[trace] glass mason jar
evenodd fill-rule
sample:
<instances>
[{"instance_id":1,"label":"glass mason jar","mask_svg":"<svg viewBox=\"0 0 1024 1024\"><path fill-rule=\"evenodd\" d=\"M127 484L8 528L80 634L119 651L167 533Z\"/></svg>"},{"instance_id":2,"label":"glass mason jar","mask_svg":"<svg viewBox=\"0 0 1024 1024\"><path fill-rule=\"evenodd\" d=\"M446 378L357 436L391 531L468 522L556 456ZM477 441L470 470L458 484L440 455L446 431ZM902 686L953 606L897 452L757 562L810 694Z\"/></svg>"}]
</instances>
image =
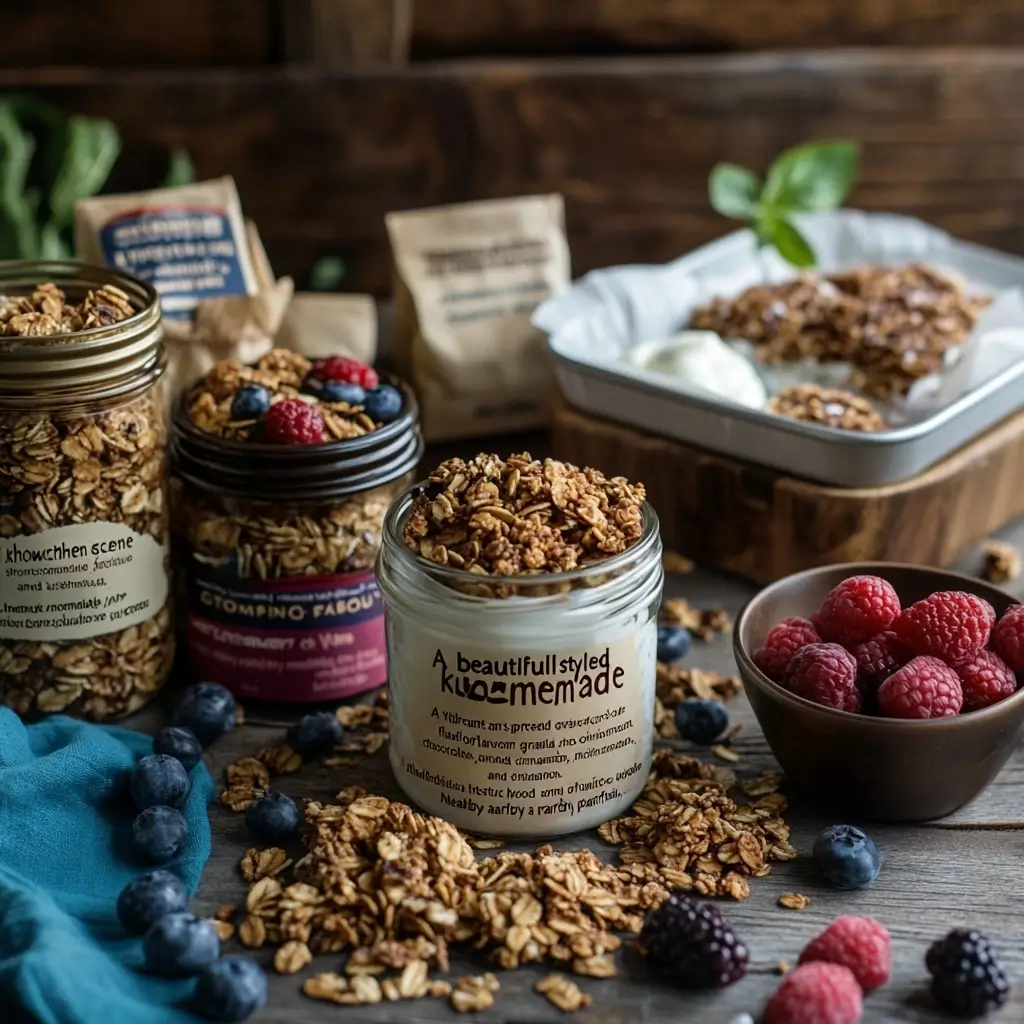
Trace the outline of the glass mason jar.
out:
<instances>
[{"instance_id":1,"label":"glass mason jar","mask_svg":"<svg viewBox=\"0 0 1024 1024\"><path fill-rule=\"evenodd\" d=\"M551 837L590 828L629 809L648 777L652 757L658 614L663 582L658 521L653 509L645 503L643 537L625 552L573 571L503 578L481 576L426 560L405 546L401 532L416 489L403 495L388 511L376 575L385 599L389 669L390 758L399 785L414 803L470 832L512 837Z\"/></svg>"},{"instance_id":2,"label":"glass mason jar","mask_svg":"<svg viewBox=\"0 0 1024 1024\"><path fill-rule=\"evenodd\" d=\"M396 420L358 438L313 445L289 446L227 440L200 430L189 420L183 395L173 414L172 500L175 559L190 671L194 678L222 683L242 697L281 702L335 701L376 688L387 681L383 601L373 573L386 509L407 486L424 449L412 390L397 380L388 380L405 393L404 413Z\"/></svg>"},{"instance_id":3,"label":"glass mason jar","mask_svg":"<svg viewBox=\"0 0 1024 1024\"><path fill-rule=\"evenodd\" d=\"M66 261L13 261L0 264L0 296L21 296L15 303L0 301L0 596L0 700L25 716L59 711L99 721L119 717L145 704L168 678L174 651L169 577L168 518L165 489L166 433L158 382L164 367L159 299L151 286L121 273ZM85 302L91 312L82 329L50 334L65 302ZM55 284L61 295L36 286Z\"/></svg>"}]
</instances>

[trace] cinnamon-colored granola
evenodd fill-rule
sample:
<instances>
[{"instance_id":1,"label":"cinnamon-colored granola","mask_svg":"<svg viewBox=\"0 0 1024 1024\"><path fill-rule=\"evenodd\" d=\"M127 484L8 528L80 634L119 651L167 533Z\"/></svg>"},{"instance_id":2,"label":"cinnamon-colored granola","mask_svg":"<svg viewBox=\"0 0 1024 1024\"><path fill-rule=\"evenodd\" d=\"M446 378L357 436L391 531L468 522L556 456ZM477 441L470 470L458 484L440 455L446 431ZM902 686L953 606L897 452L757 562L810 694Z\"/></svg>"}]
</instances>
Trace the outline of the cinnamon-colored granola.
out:
<instances>
[{"instance_id":1,"label":"cinnamon-colored granola","mask_svg":"<svg viewBox=\"0 0 1024 1024\"><path fill-rule=\"evenodd\" d=\"M832 388L824 388L811 384L798 384L781 390L769 399L768 407L771 412L787 418L819 424L837 429L864 432L878 432L886 429L885 420L870 402L844 390Z\"/></svg>"},{"instance_id":2,"label":"cinnamon-colored granola","mask_svg":"<svg viewBox=\"0 0 1024 1024\"><path fill-rule=\"evenodd\" d=\"M0 296L0 335L30 337L73 333L114 324L132 316L135 312L126 294L115 286L109 284L88 292L83 300L77 304L68 303L65 293L54 284L49 282L40 284L29 295L11 296Z\"/></svg>"}]
</instances>

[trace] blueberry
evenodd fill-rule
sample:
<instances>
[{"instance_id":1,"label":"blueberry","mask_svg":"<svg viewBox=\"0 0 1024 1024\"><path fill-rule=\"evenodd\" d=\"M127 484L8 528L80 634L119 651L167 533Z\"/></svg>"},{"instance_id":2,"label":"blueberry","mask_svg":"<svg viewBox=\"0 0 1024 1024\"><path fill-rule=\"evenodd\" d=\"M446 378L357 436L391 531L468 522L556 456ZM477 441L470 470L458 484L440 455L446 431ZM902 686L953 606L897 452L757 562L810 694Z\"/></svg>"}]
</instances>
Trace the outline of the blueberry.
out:
<instances>
[{"instance_id":1,"label":"blueberry","mask_svg":"<svg viewBox=\"0 0 1024 1024\"><path fill-rule=\"evenodd\" d=\"M288 795L270 789L263 797L256 800L246 811L245 822L249 830L256 838L266 842L277 842L288 838L298 830L300 822L300 812L295 802Z\"/></svg>"},{"instance_id":2,"label":"blueberry","mask_svg":"<svg viewBox=\"0 0 1024 1024\"><path fill-rule=\"evenodd\" d=\"M190 772L199 762L202 756L202 746L195 734L189 728L182 726L166 726L155 735L153 742L153 749L156 754L164 754L172 757L179 761L186 771Z\"/></svg>"},{"instance_id":3,"label":"blueberry","mask_svg":"<svg viewBox=\"0 0 1024 1024\"><path fill-rule=\"evenodd\" d=\"M135 819L132 826L133 848L143 860L158 864L167 862L177 855L184 845L187 835L187 825L181 813L175 808L164 806L154 806L143 810Z\"/></svg>"},{"instance_id":4,"label":"blueberry","mask_svg":"<svg viewBox=\"0 0 1024 1024\"><path fill-rule=\"evenodd\" d=\"M688 654L692 645L691 637L689 631L683 627L674 625L660 625L657 632L657 660L664 663L670 663L680 660Z\"/></svg>"},{"instance_id":5,"label":"blueberry","mask_svg":"<svg viewBox=\"0 0 1024 1024\"><path fill-rule=\"evenodd\" d=\"M238 389L233 397L230 414L232 420L245 420L258 419L269 409L271 402L269 393L266 388L258 385L247 385Z\"/></svg>"},{"instance_id":6,"label":"blueberry","mask_svg":"<svg viewBox=\"0 0 1024 1024\"><path fill-rule=\"evenodd\" d=\"M360 385L343 381L330 381L325 383L320 394L321 400L325 402L343 402L353 405L362 405L366 399L366 391Z\"/></svg>"},{"instance_id":7,"label":"blueberry","mask_svg":"<svg viewBox=\"0 0 1024 1024\"><path fill-rule=\"evenodd\" d=\"M228 955L204 968L199 973L196 984L194 1002L196 1011L202 1016L210 1020L230 1024L244 1020L262 1008L266 1004L268 987L266 976L261 968L251 959L238 955Z\"/></svg>"},{"instance_id":8,"label":"blueberry","mask_svg":"<svg viewBox=\"0 0 1024 1024\"><path fill-rule=\"evenodd\" d=\"M154 754L142 757L132 770L130 778L130 790L133 801L140 810L159 805L178 808L184 805L191 788L189 777L181 762L168 754Z\"/></svg>"},{"instance_id":9,"label":"blueberry","mask_svg":"<svg viewBox=\"0 0 1024 1024\"><path fill-rule=\"evenodd\" d=\"M863 888L875 880L880 870L881 859L874 841L858 828L848 825L834 825L825 829L814 843L813 858L827 885L834 888L850 890Z\"/></svg>"},{"instance_id":10,"label":"blueberry","mask_svg":"<svg viewBox=\"0 0 1024 1024\"><path fill-rule=\"evenodd\" d=\"M206 746L235 727L235 716L236 706L234 697L230 691L217 683L204 682L188 687L174 714L174 724L189 727L202 744Z\"/></svg>"},{"instance_id":11,"label":"blueberry","mask_svg":"<svg viewBox=\"0 0 1024 1024\"><path fill-rule=\"evenodd\" d=\"M129 931L136 934L143 934L157 921L166 915L187 910L188 893L184 884L175 874L163 869L155 869L141 874L128 883L119 895L116 906L117 915L122 925Z\"/></svg>"},{"instance_id":12,"label":"blueberry","mask_svg":"<svg viewBox=\"0 0 1024 1024\"><path fill-rule=\"evenodd\" d=\"M288 729L286 736L288 744L298 753L304 756L319 753L344 742L344 729L334 713L326 711L305 714L300 720Z\"/></svg>"},{"instance_id":13,"label":"blueberry","mask_svg":"<svg viewBox=\"0 0 1024 1024\"><path fill-rule=\"evenodd\" d=\"M147 932L143 941L143 949L147 971L168 976L190 975L217 960L220 954L220 941L211 921L199 918L188 912L176 912L164 916L154 923Z\"/></svg>"},{"instance_id":14,"label":"blueberry","mask_svg":"<svg viewBox=\"0 0 1024 1024\"><path fill-rule=\"evenodd\" d=\"M719 738L727 729L729 722L728 712L720 701L708 699L689 698L676 706L675 713L675 722L677 730L682 738L701 745L709 745Z\"/></svg>"},{"instance_id":15,"label":"blueberry","mask_svg":"<svg viewBox=\"0 0 1024 1024\"><path fill-rule=\"evenodd\" d=\"M376 422L389 422L398 417L402 410L404 403L404 398L399 390L389 385L380 385L366 393L364 408L367 415Z\"/></svg>"}]
</instances>

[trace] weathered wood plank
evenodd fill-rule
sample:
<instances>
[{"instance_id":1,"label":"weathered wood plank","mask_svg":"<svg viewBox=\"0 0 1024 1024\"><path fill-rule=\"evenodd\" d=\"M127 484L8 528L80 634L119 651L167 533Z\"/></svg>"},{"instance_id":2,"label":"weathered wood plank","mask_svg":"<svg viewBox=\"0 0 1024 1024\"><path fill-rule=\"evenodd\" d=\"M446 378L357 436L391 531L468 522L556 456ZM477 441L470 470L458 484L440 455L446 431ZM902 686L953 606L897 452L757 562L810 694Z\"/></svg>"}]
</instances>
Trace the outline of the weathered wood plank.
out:
<instances>
[{"instance_id":1,"label":"weathered wood plank","mask_svg":"<svg viewBox=\"0 0 1024 1024\"><path fill-rule=\"evenodd\" d=\"M346 69L380 66L400 66L408 60L412 22L413 0L288 0L283 5L286 56L288 60L334 69Z\"/></svg>"},{"instance_id":2,"label":"weathered wood plank","mask_svg":"<svg viewBox=\"0 0 1024 1024\"><path fill-rule=\"evenodd\" d=\"M470 199L562 190L575 272L617 263L665 261L733 226L708 209L705 180L715 161L727 159L762 169L781 148L807 138L839 136L862 140L864 171L851 203L873 210L891 209L925 218L961 236L1011 250L1024 251L1024 182L1019 173L1024 147L1024 51L920 51L913 56L894 51L550 62L456 63L359 74L334 74L296 67L256 73L0 71L0 89L31 88L73 110L112 116L129 140L188 147L202 176L234 173L248 214L257 221L277 271L302 275L319 256L338 253L350 263L349 288L384 293L389 287L389 258L382 216L388 211Z\"/></svg>"},{"instance_id":3,"label":"weathered wood plank","mask_svg":"<svg viewBox=\"0 0 1024 1024\"><path fill-rule=\"evenodd\" d=\"M143 5L134 0L23 0L3 5L5 30L0 36L0 67L26 67L60 65L101 67L260 65L280 60L276 0L149 0Z\"/></svg>"},{"instance_id":4,"label":"weathered wood plank","mask_svg":"<svg viewBox=\"0 0 1024 1024\"><path fill-rule=\"evenodd\" d=\"M871 0L854 4L841 0L787 0L783 8L776 0L563 0L487 0L417 0L412 48L416 57L606 53L628 51L679 52L870 45L959 45L982 44L1014 45L1024 40L1024 11L1015 0Z\"/></svg>"}]
</instances>

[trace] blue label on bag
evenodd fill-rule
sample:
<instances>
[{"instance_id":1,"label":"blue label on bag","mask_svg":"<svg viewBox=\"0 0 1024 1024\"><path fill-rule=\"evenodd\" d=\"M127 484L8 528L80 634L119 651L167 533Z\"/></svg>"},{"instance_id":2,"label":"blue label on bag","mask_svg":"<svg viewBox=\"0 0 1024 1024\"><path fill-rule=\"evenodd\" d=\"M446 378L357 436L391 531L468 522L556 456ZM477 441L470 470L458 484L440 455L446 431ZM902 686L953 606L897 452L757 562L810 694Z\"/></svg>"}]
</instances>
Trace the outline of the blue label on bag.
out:
<instances>
[{"instance_id":1,"label":"blue label on bag","mask_svg":"<svg viewBox=\"0 0 1024 1024\"><path fill-rule=\"evenodd\" d=\"M170 206L148 206L120 214L106 223L99 233L99 243L107 264L150 282L158 291L165 316L171 319L188 319L200 299L249 293L238 250L245 241L235 238L228 212L223 207L174 205Z\"/></svg>"}]
</instances>

